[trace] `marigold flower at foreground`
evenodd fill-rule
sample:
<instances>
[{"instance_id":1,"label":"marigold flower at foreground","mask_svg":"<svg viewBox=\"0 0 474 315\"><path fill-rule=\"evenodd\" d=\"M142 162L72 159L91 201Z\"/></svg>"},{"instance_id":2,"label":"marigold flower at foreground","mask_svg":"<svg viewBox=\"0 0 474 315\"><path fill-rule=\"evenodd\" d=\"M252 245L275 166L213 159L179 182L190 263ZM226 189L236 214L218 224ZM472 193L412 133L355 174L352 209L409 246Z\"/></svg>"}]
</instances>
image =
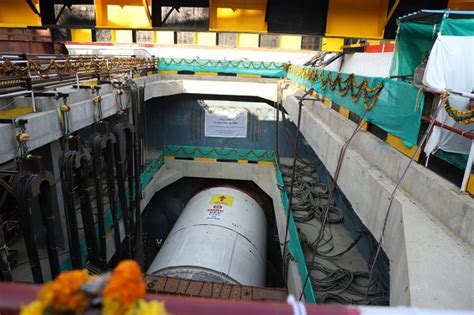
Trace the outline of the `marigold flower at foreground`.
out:
<instances>
[{"instance_id":1,"label":"marigold flower at foreground","mask_svg":"<svg viewBox=\"0 0 474 315\"><path fill-rule=\"evenodd\" d=\"M143 282L140 267L134 260L124 260L118 264L118 266L114 269L110 278L103 292L104 299L109 300L116 300L126 305L129 305L135 301L144 297L146 293L145 286Z\"/></svg>"},{"instance_id":2,"label":"marigold flower at foreground","mask_svg":"<svg viewBox=\"0 0 474 315\"><path fill-rule=\"evenodd\" d=\"M126 315L168 315L163 302L152 301L148 301L148 302L142 299L138 300L134 307L130 308L125 314Z\"/></svg>"},{"instance_id":3,"label":"marigold flower at foreground","mask_svg":"<svg viewBox=\"0 0 474 315\"><path fill-rule=\"evenodd\" d=\"M43 315L44 309L45 311L45 306L41 301L37 300L36 300L31 303L27 305L21 307L20 314L21 315Z\"/></svg>"},{"instance_id":4,"label":"marigold flower at foreground","mask_svg":"<svg viewBox=\"0 0 474 315\"><path fill-rule=\"evenodd\" d=\"M84 293L80 290L82 285L92 278L87 272L87 270L75 270L61 273L55 280L44 285L39 294L37 299L45 305L50 305L54 309L60 311L70 310L71 311L78 311L83 309L88 305L88 300Z\"/></svg>"}]
</instances>

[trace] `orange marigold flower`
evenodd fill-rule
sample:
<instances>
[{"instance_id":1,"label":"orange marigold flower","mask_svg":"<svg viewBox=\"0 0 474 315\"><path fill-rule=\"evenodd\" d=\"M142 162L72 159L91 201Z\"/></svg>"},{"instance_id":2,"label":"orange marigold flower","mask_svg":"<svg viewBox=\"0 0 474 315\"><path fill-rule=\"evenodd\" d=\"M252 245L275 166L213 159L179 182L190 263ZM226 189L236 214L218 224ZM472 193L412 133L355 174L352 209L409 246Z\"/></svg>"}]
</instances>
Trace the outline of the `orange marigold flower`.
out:
<instances>
[{"instance_id":1,"label":"orange marigold flower","mask_svg":"<svg viewBox=\"0 0 474 315\"><path fill-rule=\"evenodd\" d=\"M87 270L72 270L74 271L63 272L52 282L45 284L39 293L38 298L43 304L52 306L56 310L63 311L67 310L76 311L84 309L88 303L87 297L85 295L81 290L81 286L92 278L87 272Z\"/></svg>"},{"instance_id":2,"label":"orange marigold flower","mask_svg":"<svg viewBox=\"0 0 474 315\"><path fill-rule=\"evenodd\" d=\"M141 272L140 267L134 260L125 260L120 262L113 272L104 290L103 297L113 300L117 300L124 304L128 305L145 296L146 292Z\"/></svg>"}]
</instances>

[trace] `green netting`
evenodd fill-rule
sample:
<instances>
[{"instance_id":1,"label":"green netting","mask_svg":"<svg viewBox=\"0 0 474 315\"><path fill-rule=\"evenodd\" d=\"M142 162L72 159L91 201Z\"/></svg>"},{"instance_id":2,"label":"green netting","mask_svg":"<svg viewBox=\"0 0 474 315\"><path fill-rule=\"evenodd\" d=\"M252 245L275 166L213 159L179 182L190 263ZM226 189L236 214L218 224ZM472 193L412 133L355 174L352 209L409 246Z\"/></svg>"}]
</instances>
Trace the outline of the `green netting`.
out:
<instances>
[{"instance_id":1,"label":"green netting","mask_svg":"<svg viewBox=\"0 0 474 315\"><path fill-rule=\"evenodd\" d=\"M353 80L355 84L359 85L363 80L367 80L367 87L373 88L383 83L384 86L374 106L365 115L363 119L376 125L389 133L398 137L409 147L416 145L421 122L424 100L424 94L410 84L402 81L393 80L389 78L373 77L366 77L353 75ZM336 87L333 91L328 87L324 88L323 80L318 80L314 82L306 80L299 76L293 74L291 69L288 74L288 78L299 83L309 89L312 87L314 91L326 97L337 104L346 108L360 116L363 116L366 109L364 98L360 97L355 103L348 92L344 97ZM324 70L324 79L330 75L333 79L337 76L337 72ZM346 80L349 74L341 74L342 80Z\"/></svg>"},{"instance_id":2,"label":"green netting","mask_svg":"<svg viewBox=\"0 0 474 315\"><path fill-rule=\"evenodd\" d=\"M442 35L457 36L474 36L474 19L455 19L445 18L442 23L441 30L440 30Z\"/></svg>"},{"instance_id":3,"label":"green netting","mask_svg":"<svg viewBox=\"0 0 474 315\"><path fill-rule=\"evenodd\" d=\"M158 71L180 71L203 72L225 73L258 75L268 77L285 77L287 65L283 63L235 60L219 60L197 59L184 59L160 58L158 62Z\"/></svg>"},{"instance_id":4,"label":"green netting","mask_svg":"<svg viewBox=\"0 0 474 315\"><path fill-rule=\"evenodd\" d=\"M414 22L405 22L400 24L396 42L396 47L390 72L391 76L412 76L416 67L422 62L423 57L428 55L437 36L439 25Z\"/></svg>"}]
</instances>

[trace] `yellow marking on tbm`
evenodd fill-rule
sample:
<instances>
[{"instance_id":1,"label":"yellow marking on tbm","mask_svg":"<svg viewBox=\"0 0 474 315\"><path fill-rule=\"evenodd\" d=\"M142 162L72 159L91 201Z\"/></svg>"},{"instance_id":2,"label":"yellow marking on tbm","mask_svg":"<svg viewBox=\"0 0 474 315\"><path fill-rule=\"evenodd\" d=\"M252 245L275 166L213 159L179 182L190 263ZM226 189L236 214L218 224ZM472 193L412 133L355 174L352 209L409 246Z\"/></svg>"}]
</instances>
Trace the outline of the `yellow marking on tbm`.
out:
<instances>
[{"instance_id":1,"label":"yellow marking on tbm","mask_svg":"<svg viewBox=\"0 0 474 315\"><path fill-rule=\"evenodd\" d=\"M238 160L237 162L241 164L247 164L248 162L248 160Z\"/></svg>"},{"instance_id":2,"label":"yellow marking on tbm","mask_svg":"<svg viewBox=\"0 0 474 315\"><path fill-rule=\"evenodd\" d=\"M194 75L210 76L216 76L219 75L215 72L195 72Z\"/></svg>"},{"instance_id":3,"label":"yellow marking on tbm","mask_svg":"<svg viewBox=\"0 0 474 315\"><path fill-rule=\"evenodd\" d=\"M159 70L159 74L177 74L177 71L173 70Z\"/></svg>"},{"instance_id":4,"label":"yellow marking on tbm","mask_svg":"<svg viewBox=\"0 0 474 315\"><path fill-rule=\"evenodd\" d=\"M261 78L261 75L247 74L237 74L238 77L251 78Z\"/></svg>"},{"instance_id":5,"label":"yellow marking on tbm","mask_svg":"<svg viewBox=\"0 0 474 315\"><path fill-rule=\"evenodd\" d=\"M273 162L271 161L258 161L257 164L264 165L273 165Z\"/></svg>"},{"instance_id":6,"label":"yellow marking on tbm","mask_svg":"<svg viewBox=\"0 0 474 315\"><path fill-rule=\"evenodd\" d=\"M211 199L209 203L211 205L216 204L229 206L231 207L232 206L234 201L234 197L232 195L222 194L212 194L211 197Z\"/></svg>"},{"instance_id":7,"label":"yellow marking on tbm","mask_svg":"<svg viewBox=\"0 0 474 315\"><path fill-rule=\"evenodd\" d=\"M173 156L165 156L165 160L175 160L175 157Z\"/></svg>"},{"instance_id":8,"label":"yellow marking on tbm","mask_svg":"<svg viewBox=\"0 0 474 315\"><path fill-rule=\"evenodd\" d=\"M218 161L214 158L197 157L196 157L195 156L194 161L205 162L215 162Z\"/></svg>"}]
</instances>

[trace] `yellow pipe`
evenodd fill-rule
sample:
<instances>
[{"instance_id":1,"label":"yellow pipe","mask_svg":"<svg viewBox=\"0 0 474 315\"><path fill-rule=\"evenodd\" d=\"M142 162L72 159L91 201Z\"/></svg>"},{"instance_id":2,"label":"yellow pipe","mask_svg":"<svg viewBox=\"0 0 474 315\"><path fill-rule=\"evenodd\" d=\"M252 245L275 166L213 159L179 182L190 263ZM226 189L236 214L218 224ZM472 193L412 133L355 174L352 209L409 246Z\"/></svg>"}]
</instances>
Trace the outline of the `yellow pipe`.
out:
<instances>
[{"instance_id":1,"label":"yellow pipe","mask_svg":"<svg viewBox=\"0 0 474 315\"><path fill-rule=\"evenodd\" d=\"M392 17L400 2L400 0L396 0L388 14L385 20L382 28L380 32L382 35L383 33L385 28L391 18Z\"/></svg>"},{"instance_id":2,"label":"yellow pipe","mask_svg":"<svg viewBox=\"0 0 474 315\"><path fill-rule=\"evenodd\" d=\"M151 15L149 11L148 2L148 0L142 0L145 11L150 25L152 25L152 19Z\"/></svg>"}]
</instances>

